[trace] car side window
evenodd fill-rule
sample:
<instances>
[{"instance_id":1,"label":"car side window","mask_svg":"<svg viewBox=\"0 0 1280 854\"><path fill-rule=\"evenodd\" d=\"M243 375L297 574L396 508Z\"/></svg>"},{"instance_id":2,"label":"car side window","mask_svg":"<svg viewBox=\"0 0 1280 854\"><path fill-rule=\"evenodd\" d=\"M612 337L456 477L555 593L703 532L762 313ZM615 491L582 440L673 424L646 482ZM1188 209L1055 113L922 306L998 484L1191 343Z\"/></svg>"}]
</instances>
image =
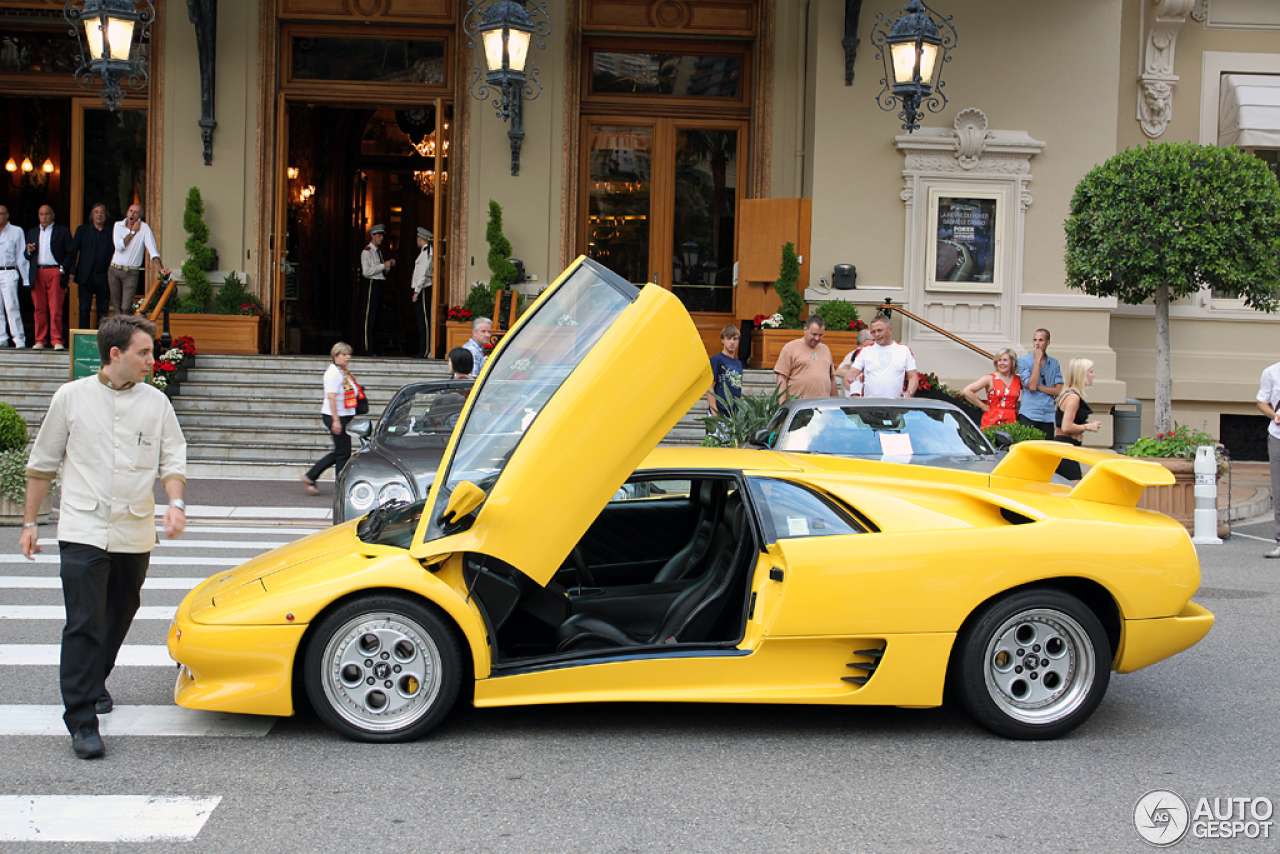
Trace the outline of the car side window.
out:
<instances>
[{"instance_id":1,"label":"car side window","mask_svg":"<svg viewBox=\"0 0 1280 854\"><path fill-rule=\"evenodd\" d=\"M863 533L864 529L853 520L818 494L791 482L766 478L750 478L749 485L753 499L760 511L769 541L795 538L845 535Z\"/></svg>"},{"instance_id":2,"label":"car side window","mask_svg":"<svg viewBox=\"0 0 1280 854\"><path fill-rule=\"evenodd\" d=\"M782 409L775 414L765 429L767 430L767 438L765 442L765 447L770 448L775 448L784 423L787 416L787 409Z\"/></svg>"},{"instance_id":3,"label":"car side window","mask_svg":"<svg viewBox=\"0 0 1280 854\"><path fill-rule=\"evenodd\" d=\"M632 502L650 500L688 499L692 490L691 480L637 480L623 485L615 494L611 502Z\"/></svg>"}]
</instances>

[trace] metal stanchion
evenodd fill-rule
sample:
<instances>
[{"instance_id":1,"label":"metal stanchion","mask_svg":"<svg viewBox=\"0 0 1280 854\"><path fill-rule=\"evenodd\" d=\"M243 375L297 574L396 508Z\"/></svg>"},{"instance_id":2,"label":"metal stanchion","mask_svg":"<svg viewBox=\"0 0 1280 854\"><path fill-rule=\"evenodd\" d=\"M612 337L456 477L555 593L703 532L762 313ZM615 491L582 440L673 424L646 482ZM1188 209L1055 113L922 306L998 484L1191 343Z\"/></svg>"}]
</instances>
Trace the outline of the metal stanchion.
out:
<instances>
[{"instance_id":1,"label":"metal stanchion","mask_svg":"<svg viewBox=\"0 0 1280 854\"><path fill-rule=\"evenodd\" d=\"M1197 448L1194 464L1195 482L1194 493L1195 499L1193 544L1222 544L1222 540L1217 536L1218 513L1217 506L1217 463L1215 450L1213 446L1202 445Z\"/></svg>"}]
</instances>

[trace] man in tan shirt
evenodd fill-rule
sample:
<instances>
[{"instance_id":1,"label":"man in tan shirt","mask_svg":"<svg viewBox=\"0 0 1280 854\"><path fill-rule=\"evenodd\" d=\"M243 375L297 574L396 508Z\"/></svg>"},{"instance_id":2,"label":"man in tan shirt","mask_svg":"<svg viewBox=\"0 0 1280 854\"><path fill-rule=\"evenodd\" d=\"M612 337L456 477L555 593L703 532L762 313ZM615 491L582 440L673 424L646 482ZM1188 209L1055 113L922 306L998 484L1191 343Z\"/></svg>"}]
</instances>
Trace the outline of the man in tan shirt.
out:
<instances>
[{"instance_id":1,"label":"man in tan shirt","mask_svg":"<svg viewBox=\"0 0 1280 854\"><path fill-rule=\"evenodd\" d=\"M777 384L782 390L784 397L797 395L806 399L838 395L832 354L827 345L821 343L825 330L825 321L817 315L808 317L802 338L790 342L784 346L774 368Z\"/></svg>"},{"instance_id":2,"label":"man in tan shirt","mask_svg":"<svg viewBox=\"0 0 1280 854\"><path fill-rule=\"evenodd\" d=\"M65 720L76 756L87 759L105 755L96 716L110 712L114 702L104 686L138 607L152 549L156 543L154 483L159 473L170 502L162 523L167 539L179 536L185 527L186 442L167 396L144 382L152 367L155 325L138 315L115 315L102 322L97 335L102 367L97 375L62 385L54 395L29 458L25 514L20 546L28 560L41 551L36 518L55 473L62 471L60 517L57 532L67 622L63 630L60 675Z\"/></svg>"}]
</instances>

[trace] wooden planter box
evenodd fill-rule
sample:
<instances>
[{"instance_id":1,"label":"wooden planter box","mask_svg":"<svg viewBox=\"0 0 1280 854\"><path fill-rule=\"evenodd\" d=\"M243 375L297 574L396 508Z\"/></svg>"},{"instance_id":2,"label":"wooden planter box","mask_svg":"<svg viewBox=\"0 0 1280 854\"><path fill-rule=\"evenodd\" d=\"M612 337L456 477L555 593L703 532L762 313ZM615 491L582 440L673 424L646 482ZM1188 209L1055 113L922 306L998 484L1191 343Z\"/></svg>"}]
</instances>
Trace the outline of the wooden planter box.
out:
<instances>
[{"instance_id":1,"label":"wooden planter box","mask_svg":"<svg viewBox=\"0 0 1280 854\"><path fill-rule=\"evenodd\" d=\"M445 352L446 358L449 351L464 345L471 336L471 321L464 321L460 322L445 322Z\"/></svg>"},{"instance_id":2,"label":"wooden planter box","mask_svg":"<svg viewBox=\"0 0 1280 854\"><path fill-rule=\"evenodd\" d=\"M1158 458L1141 458L1163 466L1171 471L1175 477L1175 483L1170 485L1145 488L1137 507L1156 511L1169 516L1185 526L1190 531L1194 528L1194 515L1195 503L1194 488L1195 484L1194 461L1182 459Z\"/></svg>"},{"instance_id":3,"label":"wooden planter box","mask_svg":"<svg viewBox=\"0 0 1280 854\"><path fill-rule=\"evenodd\" d=\"M193 338L198 352L206 354L261 354L267 350L268 318L264 316L247 316L204 314L171 314L169 324L171 337L188 335Z\"/></svg>"},{"instance_id":4,"label":"wooden planter box","mask_svg":"<svg viewBox=\"0 0 1280 854\"><path fill-rule=\"evenodd\" d=\"M755 329L752 334L750 363L748 367L759 369L770 369L774 367L783 347L788 343L803 336L803 330L775 329ZM828 331L824 334L823 341L831 350L834 364L839 365L842 359L857 347L857 333L849 331Z\"/></svg>"}]
</instances>

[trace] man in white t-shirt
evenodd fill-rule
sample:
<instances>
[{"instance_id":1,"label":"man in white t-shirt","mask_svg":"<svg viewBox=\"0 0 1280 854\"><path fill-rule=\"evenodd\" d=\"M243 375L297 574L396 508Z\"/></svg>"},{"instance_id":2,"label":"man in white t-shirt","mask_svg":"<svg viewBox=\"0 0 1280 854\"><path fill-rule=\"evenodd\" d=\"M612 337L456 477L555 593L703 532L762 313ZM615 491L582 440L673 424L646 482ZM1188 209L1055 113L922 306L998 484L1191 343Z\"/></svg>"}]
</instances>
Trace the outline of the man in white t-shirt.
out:
<instances>
[{"instance_id":1,"label":"man in white t-shirt","mask_svg":"<svg viewBox=\"0 0 1280 854\"><path fill-rule=\"evenodd\" d=\"M1256 397L1258 409L1270 419L1268 427L1268 449L1272 490L1272 496L1280 495L1280 413L1276 412L1280 404L1280 362L1268 367L1262 372L1259 391ZM1280 502L1275 502L1275 524L1274 533L1277 546L1263 557L1280 560Z\"/></svg>"},{"instance_id":2,"label":"man in white t-shirt","mask_svg":"<svg viewBox=\"0 0 1280 854\"><path fill-rule=\"evenodd\" d=\"M918 384L918 373L914 356L909 347L893 341L889 317L881 313L870 323L869 328L874 344L861 350L844 378L846 387L861 381L863 398L887 398L914 397ZM904 379L907 388L904 393Z\"/></svg>"}]
</instances>

